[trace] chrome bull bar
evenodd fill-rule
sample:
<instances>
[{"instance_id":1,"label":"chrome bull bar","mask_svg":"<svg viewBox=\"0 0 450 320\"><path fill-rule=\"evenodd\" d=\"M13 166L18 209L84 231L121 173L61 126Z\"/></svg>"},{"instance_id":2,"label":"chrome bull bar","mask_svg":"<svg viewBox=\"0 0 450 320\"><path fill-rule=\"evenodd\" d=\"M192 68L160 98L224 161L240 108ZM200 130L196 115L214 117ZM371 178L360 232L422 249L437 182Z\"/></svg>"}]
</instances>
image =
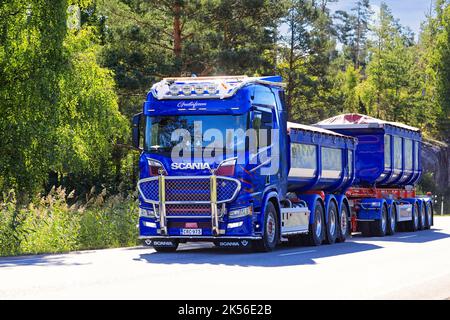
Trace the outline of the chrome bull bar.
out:
<instances>
[{"instance_id":1,"label":"chrome bull bar","mask_svg":"<svg viewBox=\"0 0 450 320\"><path fill-rule=\"evenodd\" d=\"M158 176L142 179L138 183L138 190L143 201L153 205L155 210L158 205L160 228L160 235L168 235L167 224L167 219L173 216L168 216L166 206L170 205L193 204L210 205L212 230L212 234L217 237L220 233L219 226L219 211L218 207L220 204L224 207L226 202L233 201L239 192L241 187L239 180L233 178L221 176L217 176L213 170L211 176L166 176L160 171ZM209 190L202 190L202 199L176 200L168 199L167 190L167 180L176 180L182 183L183 181L187 182L198 181L198 179L209 180ZM235 184L234 189L231 195L232 189L227 190L226 194L222 191L219 199L218 190L222 187L217 185L221 180L221 186L225 182L231 182ZM148 196L149 192L145 192L145 183L158 183L157 189L153 186L153 194L155 197L157 192L157 198ZM210 193L207 200L204 191ZM178 218L192 217L190 216L174 216ZM209 217L204 215L202 218ZM194 193L199 190L193 190Z\"/></svg>"}]
</instances>

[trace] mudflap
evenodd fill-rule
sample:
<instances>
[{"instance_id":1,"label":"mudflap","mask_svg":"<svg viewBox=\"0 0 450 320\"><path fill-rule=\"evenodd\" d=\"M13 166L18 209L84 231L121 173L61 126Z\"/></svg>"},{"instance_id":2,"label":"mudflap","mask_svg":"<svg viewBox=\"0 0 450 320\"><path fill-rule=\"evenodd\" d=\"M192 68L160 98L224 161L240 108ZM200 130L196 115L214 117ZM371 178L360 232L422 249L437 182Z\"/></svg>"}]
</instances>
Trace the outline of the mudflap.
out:
<instances>
[{"instance_id":1,"label":"mudflap","mask_svg":"<svg viewBox=\"0 0 450 320\"><path fill-rule=\"evenodd\" d=\"M217 247L224 248L250 248L251 246L251 242L250 240L242 239L235 239L237 240L229 239L224 239L222 240L215 240L214 243Z\"/></svg>"},{"instance_id":2,"label":"mudflap","mask_svg":"<svg viewBox=\"0 0 450 320\"><path fill-rule=\"evenodd\" d=\"M144 238L143 243L145 246L153 246L162 247L173 248L177 247L178 243L178 241L177 240L169 239L145 239Z\"/></svg>"}]
</instances>

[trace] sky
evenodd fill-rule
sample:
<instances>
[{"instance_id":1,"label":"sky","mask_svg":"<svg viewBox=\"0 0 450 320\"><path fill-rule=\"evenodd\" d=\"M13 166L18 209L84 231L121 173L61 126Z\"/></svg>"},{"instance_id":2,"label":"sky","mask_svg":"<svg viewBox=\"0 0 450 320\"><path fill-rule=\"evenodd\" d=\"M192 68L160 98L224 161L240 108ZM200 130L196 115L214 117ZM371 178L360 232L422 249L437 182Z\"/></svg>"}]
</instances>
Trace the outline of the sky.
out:
<instances>
[{"instance_id":1,"label":"sky","mask_svg":"<svg viewBox=\"0 0 450 320\"><path fill-rule=\"evenodd\" d=\"M373 11L379 11L380 3L385 2L391 10L394 17L399 19L401 25L410 27L413 32L415 33L416 39L420 31L420 25L425 19L426 13L429 13L431 5L435 0L370 0ZM342 10L349 10L354 6L355 0L340 0L336 3L330 3L329 7L331 11Z\"/></svg>"}]
</instances>

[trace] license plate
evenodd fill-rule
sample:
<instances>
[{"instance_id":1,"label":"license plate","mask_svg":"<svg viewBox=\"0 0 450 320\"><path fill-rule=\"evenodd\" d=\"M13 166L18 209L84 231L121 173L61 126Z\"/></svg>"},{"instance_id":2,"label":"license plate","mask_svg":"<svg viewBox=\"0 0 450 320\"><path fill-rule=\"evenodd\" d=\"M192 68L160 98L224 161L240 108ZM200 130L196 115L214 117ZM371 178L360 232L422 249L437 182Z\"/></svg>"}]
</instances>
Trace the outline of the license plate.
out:
<instances>
[{"instance_id":1,"label":"license plate","mask_svg":"<svg viewBox=\"0 0 450 320\"><path fill-rule=\"evenodd\" d=\"M202 235L202 229L181 229L181 235Z\"/></svg>"}]
</instances>

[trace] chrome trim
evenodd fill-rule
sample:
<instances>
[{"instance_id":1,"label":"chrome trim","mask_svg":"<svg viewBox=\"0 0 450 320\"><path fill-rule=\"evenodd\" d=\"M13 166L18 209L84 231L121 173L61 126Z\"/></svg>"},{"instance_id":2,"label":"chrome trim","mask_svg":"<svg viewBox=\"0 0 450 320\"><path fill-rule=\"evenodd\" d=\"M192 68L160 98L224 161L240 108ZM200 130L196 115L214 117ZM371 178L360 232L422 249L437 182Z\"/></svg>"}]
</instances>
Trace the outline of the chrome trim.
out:
<instances>
[{"instance_id":1,"label":"chrome trim","mask_svg":"<svg viewBox=\"0 0 450 320\"><path fill-rule=\"evenodd\" d=\"M160 226L160 230L161 234L167 234L166 217L165 196L165 176L161 173L158 177L159 204Z\"/></svg>"}]
</instances>

